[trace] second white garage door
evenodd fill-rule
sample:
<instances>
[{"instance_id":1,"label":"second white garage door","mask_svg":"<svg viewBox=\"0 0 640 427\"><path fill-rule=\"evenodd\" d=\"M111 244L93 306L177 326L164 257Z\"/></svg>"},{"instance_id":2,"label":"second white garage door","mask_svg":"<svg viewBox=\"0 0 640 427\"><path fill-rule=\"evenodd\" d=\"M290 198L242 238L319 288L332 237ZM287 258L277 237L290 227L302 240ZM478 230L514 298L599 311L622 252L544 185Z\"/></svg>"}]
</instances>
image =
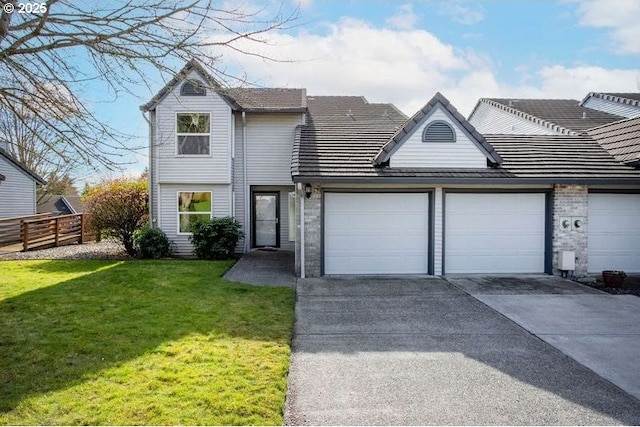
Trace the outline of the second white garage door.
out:
<instances>
[{"instance_id":1,"label":"second white garage door","mask_svg":"<svg viewBox=\"0 0 640 427\"><path fill-rule=\"evenodd\" d=\"M640 272L640 194L595 194L588 195L588 272L600 272L604 270L622 270L628 272Z\"/></svg>"},{"instance_id":2,"label":"second white garage door","mask_svg":"<svg viewBox=\"0 0 640 427\"><path fill-rule=\"evenodd\" d=\"M324 196L324 274L426 274L428 269L428 193L331 193L327 192Z\"/></svg>"},{"instance_id":3,"label":"second white garage door","mask_svg":"<svg viewBox=\"0 0 640 427\"><path fill-rule=\"evenodd\" d=\"M445 273L543 273L545 265L545 193L447 193L445 203Z\"/></svg>"}]
</instances>

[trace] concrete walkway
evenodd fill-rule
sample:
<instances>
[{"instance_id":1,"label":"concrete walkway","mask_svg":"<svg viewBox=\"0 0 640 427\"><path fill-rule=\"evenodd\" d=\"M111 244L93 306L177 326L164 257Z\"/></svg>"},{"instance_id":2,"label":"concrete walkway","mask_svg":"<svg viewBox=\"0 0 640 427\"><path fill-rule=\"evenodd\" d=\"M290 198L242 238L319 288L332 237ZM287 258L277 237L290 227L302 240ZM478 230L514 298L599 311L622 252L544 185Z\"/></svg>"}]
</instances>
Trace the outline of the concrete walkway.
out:
<instances>
[{"instance_id":1,"label":"concrete walkway","mask_svg":"<svg viewBox=\"0 0 640 427\"><path fill-rule=\"evenodd\" d=\"M640 400L640 298L632 295L612 295L569 281L550 276L540 276L524 280L510 281L495 277L459 278L448 278L450 282L468 292L473 296L515 322L530 332L634 396Z\"/></svg>"},{"instance_id":2,"label":"concrete walkway","mask_svg":"<svg viewBox=\"0 0 640 427\"><path fill-rule=\"evenodd\" d=\"M294 269L294 252L281 250L262 250L258 249L244 254L240 260L225 274L224 278L231 281L248 284L266 286L274 286L295 288L296 280Z\"/></svg>"},{"instance_id":3,"label":"concrete walkway","mask_svg":"<svg viewBox=\"0 0 640 427\"><path fill-rule=\"evenodd\" d=\"M285 420L287 424L345 425L488 424L640 424L640 401L533 335L469 294L464 289L486 286L481 283L452 284L440 278L407 279L403 278L323 278L299 280L295 330ZM571 295L567 289L547 284L561 296ZM586 291L582 297L599 296Z\"/></svg>"}]
</instances>

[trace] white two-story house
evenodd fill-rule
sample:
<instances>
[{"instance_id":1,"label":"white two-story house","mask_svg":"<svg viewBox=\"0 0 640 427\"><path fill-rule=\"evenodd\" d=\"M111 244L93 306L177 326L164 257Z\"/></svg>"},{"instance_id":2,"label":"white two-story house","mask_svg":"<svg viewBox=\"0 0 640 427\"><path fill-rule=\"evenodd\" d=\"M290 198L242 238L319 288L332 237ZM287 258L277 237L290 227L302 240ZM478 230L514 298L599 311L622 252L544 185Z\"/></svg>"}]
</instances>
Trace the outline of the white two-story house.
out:
<instances>
[{"instance_id":1,"label":"white two-story house","mask_svg":"<svg viewBox=\"0 0 640 427\"><path fill-rule=\"evenodd\" d=\"M273 247L293 250L295 238L295 213L294 188L290 171L292 149L296 127L304 123L306 108L306 94L304 89L224 89L195 61L191 61L148 103L141 108L149 114L150 128L150 215L153 226L161 227L176 245L178 254L189 255L192 249L188 239L190 224L200 219L215 216L233 216L241 223L245 234L237 249L242 253L256 247Z\"/></svg>"},{"instance_id":2,"label":"white two-story house","mask_svg":"<svg viewBox=\"0 0 640 427\"><path fill-rule=\"evenodd\" d=\"M144 107L150 124L151 223L164 230L182 255L190 255L189 226L193 221L214 216L234 216L242 225L246 236L237 249L239 253L266 246L296 251L296 271L301 277L340 274L558 273L569 270L579 275L611 268L640 273L640 172L637 161L640 145L637 117L620 116L620 111L634 111L636 94L589 94L581 106L579 101L509 100L481 100L468 121L439 93L409 118L391 104L374 104L356 96L311 96L303 89L230 89L221 87L202 66L192 60ZM626 105L616 113L604 110L602 100Z\"/></svg>"}]
</instances>

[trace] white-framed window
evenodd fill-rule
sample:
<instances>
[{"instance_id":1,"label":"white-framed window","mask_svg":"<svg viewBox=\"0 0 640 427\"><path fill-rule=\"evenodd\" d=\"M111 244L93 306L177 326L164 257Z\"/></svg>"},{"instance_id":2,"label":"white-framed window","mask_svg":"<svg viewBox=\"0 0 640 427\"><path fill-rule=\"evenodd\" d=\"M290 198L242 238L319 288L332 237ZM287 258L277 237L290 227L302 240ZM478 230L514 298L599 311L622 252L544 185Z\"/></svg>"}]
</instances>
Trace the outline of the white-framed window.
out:
<instances>
[{"instance_id":1,"label":"white-framed window","mask_svg":"<svg viewBox=\"0 0 640 427\"><path fill-rule=\"evenodd\" d=\"M195 192L179 191L177 194L177 206L178 228L178 234L190 234L192 224L201 221L206 221L212 218L212 191L199 191Z\"/></svg>"},{"instance_id":2,"label":"white-framed window","mask_svg":"<svg viewBox=\"0 0 640 427\"><path fill-rule=\"evenodd\" d=\"M177 155L210 155L211 152L210 147L210 113L196 112L176 113L176 136L177 144L176 149Z\"/></svg>"},{"instance_id":3,"label":"white-framed window","mask_svg":"<svg viewBox=\"0 0 640 427\"><path fill-rule=\"evenodd\" d=\"M288 195L288 241L295 241L296 237L296 228L295 203L295 192L289 192Z\"/></svg>"}]
</instances>

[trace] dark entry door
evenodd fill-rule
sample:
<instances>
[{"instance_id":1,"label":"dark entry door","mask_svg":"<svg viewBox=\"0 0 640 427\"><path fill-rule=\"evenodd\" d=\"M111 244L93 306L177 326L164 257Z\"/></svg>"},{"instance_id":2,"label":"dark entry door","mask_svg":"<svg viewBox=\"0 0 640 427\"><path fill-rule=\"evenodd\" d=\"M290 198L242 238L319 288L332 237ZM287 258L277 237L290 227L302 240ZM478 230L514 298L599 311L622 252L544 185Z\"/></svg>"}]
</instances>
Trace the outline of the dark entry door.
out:
<instances>
[{"instance_id":1,"label":"dark entry door","mask_svg":"<svg viewBox=\"0 0 640 427\"><path fill-rule=\"evenodd\" d=\"M280 227L279 220L279 193L275 192L254 192L253 199L253 247L280 247L279 231Z\"/></svg>"}]
</instances>

